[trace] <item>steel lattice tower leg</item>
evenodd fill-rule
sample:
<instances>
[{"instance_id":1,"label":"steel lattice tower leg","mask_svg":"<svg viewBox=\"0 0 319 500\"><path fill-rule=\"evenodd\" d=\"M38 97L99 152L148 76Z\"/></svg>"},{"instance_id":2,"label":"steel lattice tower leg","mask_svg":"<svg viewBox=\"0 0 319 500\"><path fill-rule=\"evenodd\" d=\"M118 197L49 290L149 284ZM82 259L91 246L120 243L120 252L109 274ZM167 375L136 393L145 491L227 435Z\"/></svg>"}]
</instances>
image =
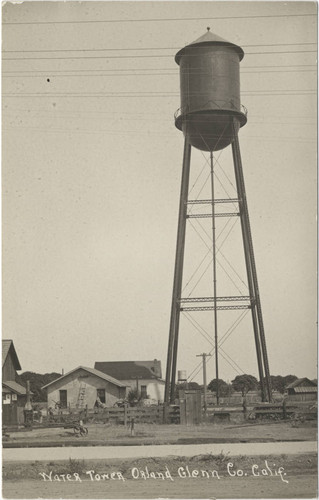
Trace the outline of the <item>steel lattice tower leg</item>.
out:
<instances>
[{"instance_id":1,"label":"steel lattice tower leg","mask_svg":"<svg viewBox=\"0 0 319 500\"><path fill-rule=\"evenodd\" d=\"M179 213L177 237L174 277L171 312L168 349L165 384L165 394L164 399L166 404L174 400L174 393L176 377L176 370L179 328L180 308L179 300L181 296L182 279L184 259L185 237L186 229L187 204L189 185L190 164L191 152L191 145L185 136L181 189L180 196Z\"/></svg>"},{"instance_id":2,"label":"steel lattice tower leg","mask_svg":"<svg viewBox=\"0 0 319 500\"><path fill-rule=\"evenodd\" d=\"M251 306L256 348L257 358L263 401L267 400L270 402L272 398L271 384L268 360L265 337L259 290L257 276L253 247L250 224L243 172L238 137L238 133L235 125L233 122L233 131L234 139L232 143L232 148L234 167L238 194L242 231L247 273L248 283L251 300ZM265 379L263 375L263 368L264 368Z\"/></svg>"}]
</instances>

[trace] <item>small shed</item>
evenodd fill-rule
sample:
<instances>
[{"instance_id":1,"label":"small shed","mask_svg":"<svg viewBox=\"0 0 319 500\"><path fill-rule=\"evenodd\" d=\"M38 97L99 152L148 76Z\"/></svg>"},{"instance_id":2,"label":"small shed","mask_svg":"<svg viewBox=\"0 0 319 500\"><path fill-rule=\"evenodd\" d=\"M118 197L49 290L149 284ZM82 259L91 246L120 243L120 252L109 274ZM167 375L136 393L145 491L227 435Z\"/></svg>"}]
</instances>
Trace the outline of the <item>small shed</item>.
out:
<instances>
[{"instance_id":1,"label":"small shed","mask_svg":"<svg viewBox=\"0 0 319 500\"><path fill-rule=\"evenodd\" d=\"M307 378L301 378L296 380L287 386L287 393L288 399L300 401L317 400L317 383Z\"/></svg>"},{"instance_id":2,"label":"small shed","mask_svg":"<svg viewBox=\"0 0 319 500\"><path fill-rule=\"evenodd\" d=\"M120 399L125 398L126 388L125 384L110 376L103 373L98 370L82 366L80 366L63 375L59 378L42 387L47 390L48 407L54 408L58 402L60 408L82 409L86 407L93 408L98 397L101 403L107 406L111 406Z\"/></svg>"}]
</instances>

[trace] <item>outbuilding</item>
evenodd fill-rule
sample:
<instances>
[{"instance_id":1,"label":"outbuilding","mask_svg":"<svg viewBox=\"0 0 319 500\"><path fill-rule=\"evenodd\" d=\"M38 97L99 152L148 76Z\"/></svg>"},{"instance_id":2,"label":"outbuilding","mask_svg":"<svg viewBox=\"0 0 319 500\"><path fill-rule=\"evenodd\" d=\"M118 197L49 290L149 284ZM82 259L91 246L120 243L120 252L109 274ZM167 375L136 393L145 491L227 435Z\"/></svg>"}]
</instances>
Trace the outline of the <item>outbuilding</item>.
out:
<instances>
[{"instance_id":1,"label":"outbuilding","mask_svg":"<svg viewBox=\"0 0 319 500\"><path fill-rule=\"evenodd\" d=\"M287 393L288 399L293 400L304 401L313 400L317 400L317 383L307 378L302 378L296 380L287 386Z\"/></svg>"},{"instance_id":2,"label":"outbuilding","mask_svg":"<svg viewBox=\"0 0 319 500\"><path fill-rule=\"evenodd\" d=\"M98 399L103 404L107 406L113 406L116 401L125 398L126 388L125 384L114 378L98 370L82 366L79 366L55 380L42 387L47 390L48 408L61 408L82 409L87 407L92 409Z\"/></svg>"}]
</instances>

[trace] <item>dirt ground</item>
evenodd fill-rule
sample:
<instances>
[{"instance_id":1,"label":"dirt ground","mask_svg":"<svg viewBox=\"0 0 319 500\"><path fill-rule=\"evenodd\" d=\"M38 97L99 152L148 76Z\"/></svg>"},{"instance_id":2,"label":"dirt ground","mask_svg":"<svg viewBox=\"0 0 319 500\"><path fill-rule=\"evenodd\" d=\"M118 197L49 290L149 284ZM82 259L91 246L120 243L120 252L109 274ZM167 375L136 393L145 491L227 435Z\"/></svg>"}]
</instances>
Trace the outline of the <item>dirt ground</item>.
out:
<instances>
[{"instance_id":1,"label":"dirt ground","mask_svg":"<svg viewBox=\"0 0 319 500\"><path fill-rule=\"evenodd\" d=\"M55 428L47 429L36 429L24 432L10 432L4 443L27 445L34 442L38 445L54 443L58 445L70 444L76 442L83 444L108 445L135 444L175 444L217 441L243 441L247 440L258 441L262 440L271 441L287 441L292 440L313 441L317 439L317 427L315 421L306 422L294 428L291 423L282 421L273 423L237 425L225 424L204 424L190 427L178 425L135 424L135 436L131 435L130 429L124 426L117 426L105 424L88 424L88 436L81 437L75 436L72 429Z\"/></svg>"},{"instance_id":2,"label":"dirt ground","mask_svg":"<svg viewBox=\"0 0 319 500\"><path fill-rule=\"evenodd\" d=\"M71 460L64 462L6 463L3 467L3 498L102 498L106 499L117 498L212 498L317 498L317 458L315 454L299 455L286 455L262 457L230 457L221 454L217 456L206 455L190 457L174 457L128 460L81 461Z\"/></svg>"},{"instance_id":3,"label":"dirt ground","mask_svg":"<svg viewBox=\"0 0 319 500\"><path fill-rule=\"evenodd\" d=\"M312 498L317 497L317 458L314 454L282 455L263 457L230 457L222 454L217 456L207 455L188 457L176 457L93 461L89 460L83 461L74 460L64 461L7 462L3 464L3 498L102 498L106 499L189 498ZM25 432L11 433L4 444L24 446L41 445L71 446L75 442L81 445L92 444L105 446L127 444L137 445L156 444L174 444L210 442L281 441L315 441L317 437L316 422L303 423L296 427L289 422L277 422L275 423L238 425L224 424L204 424L193 427L175 425L137 424L135 428L135 436L131 436L131 431L128 427L99 424L88 425L89 436L75 438L72 430L63 428L41 429ZM75 480L74 474L78 474L79 480Z\"/></svg>"}]
</instances>

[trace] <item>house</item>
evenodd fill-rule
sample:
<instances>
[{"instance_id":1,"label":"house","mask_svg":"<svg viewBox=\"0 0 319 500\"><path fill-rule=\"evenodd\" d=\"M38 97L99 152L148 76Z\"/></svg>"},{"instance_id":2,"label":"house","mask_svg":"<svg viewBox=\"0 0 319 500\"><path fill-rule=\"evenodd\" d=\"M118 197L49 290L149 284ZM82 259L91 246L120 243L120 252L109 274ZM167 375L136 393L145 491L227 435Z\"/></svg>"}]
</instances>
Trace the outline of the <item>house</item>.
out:
<instances>
[{"instance_id":1,"label":"house","mask_svg":"<svg viewBox=\"0 0 319 500\"><path fill-rule=\"evenodd\" d=\"M127 393L131 390L137 389L143 398L150 398L159 402L163 402L164 398L165 382L162 378L161 362L155 359L151 361L133 361L99 362L95 362L94 368L121 381L127 388Z\"/></svg>"},{"instance_id":2,"label":"house","mask_svg":"<svg viewBox=\"0 0 319 500\"><path fill-rule=\"evenodd\" d=\"M19 376L17 372L21 370L21 366L12 340L2 340L2 411L3 409L2 417L3 425L16 425L24 423L24 407L26 403L26 388L21 385Z\"/></svg>"},{"instance_id":3,"label":"house","mask_svg":"<svg viewBox=\"0 0 319 500\"><path fill-rule=\"evenodd\" d=\"M302 401L313 400L317 400L317 383L306 378L302 378L296 380L287 386L287 395L289 400L297 400Z\"/></svg>"},{"instance_id":4,"label":"house","mask_svg":"<svg viewBox=\"0 0 319 500\"><path fill-rule=\"evenodd\" d=\"M117 400L125 398L126 388L125 384L114 378L98 370L82 366L79 366L55 380L44 386L42 388L47 390L48 408L55 408L58 402L61 408L75 408L82 409L86 407L93 408L98 398L107 406L112 406Z\"/></svg>"}]
</instances>

